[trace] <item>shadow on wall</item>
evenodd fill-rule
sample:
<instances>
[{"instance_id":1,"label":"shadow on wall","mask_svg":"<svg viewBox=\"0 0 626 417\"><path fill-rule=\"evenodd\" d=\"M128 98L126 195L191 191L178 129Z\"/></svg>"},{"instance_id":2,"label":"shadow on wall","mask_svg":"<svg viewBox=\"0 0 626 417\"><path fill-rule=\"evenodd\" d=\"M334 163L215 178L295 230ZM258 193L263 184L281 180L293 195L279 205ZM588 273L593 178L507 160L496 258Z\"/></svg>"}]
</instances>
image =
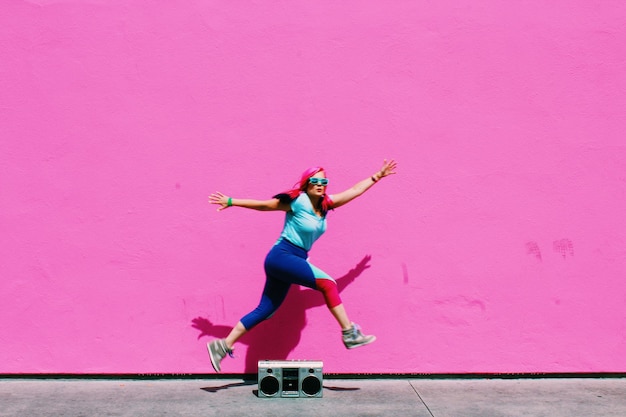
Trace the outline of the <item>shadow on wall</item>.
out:
<instances>
[{"instance_id":1,"label":"shadow on wall","mask_svg":"<svg viewBox=\"0 0 626 417\"><path fill-rule=\"evenodd\" d=\"M325 305L322 293L295 285L292 285L288 295L282 305L273 317L261 323L251 331L241 338L238 343L248 344L244 373L256 373L258 361L266 359L279 360L287 359L289 354L299 343L302 331L306 326L306 310L312 308ZM192 320L192 327L200 331L199 339L205 336L216 338L225 338L231 330L232 326L222 325L216 325L206 318L198 317ZM337 279L338 289L340 293L360 275L365 269L369 268L370 255L366 255L356 266L343 276ZM257 306L250 306L250 311Z\"/></svg>"}]
</instances>

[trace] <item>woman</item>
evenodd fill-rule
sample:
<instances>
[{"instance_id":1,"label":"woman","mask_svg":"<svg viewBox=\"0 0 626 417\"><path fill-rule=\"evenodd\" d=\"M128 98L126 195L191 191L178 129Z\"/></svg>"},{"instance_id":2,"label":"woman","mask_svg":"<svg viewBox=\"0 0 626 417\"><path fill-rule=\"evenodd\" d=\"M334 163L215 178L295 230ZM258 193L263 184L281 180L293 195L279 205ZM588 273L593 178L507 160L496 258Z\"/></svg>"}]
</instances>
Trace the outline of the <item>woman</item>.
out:
<instances>
[{"instance_id":1,"label":"woman","mask_svg":"<svg viewBox=\"0 0 626 417\"><path fill-rule=\"evenodd\" d=\"M218 211L234 206L263 211L285 211L286 215L283 230L278 240L265 259L266 282L260 302L256 309L246 315L238 322L225 339L215 340L207 344L212 365L218 373L221 369L221 360L227 355L232 356L233 348L238 339L262 321L271 317L285 299L291 284L296 284L319 290L323 295L329 310L342 328L342 337L345 347L350 349L365 345L375 341L376 337L372 335L364 335L358 326L350 321L338 292L336 282L324 272L308 262L308 253L314 242L326 231L326 216L328 211L342 206L361 195L382 178L394 174L397 164L394 160L384 160L382 167L378 172L340 193L329 195L326 192L329 181L323 168L317 167L305 171L293 190L275 195L271 200L234 199L219 192L209 195L209 202L220 206Z\"/></svg>"}]
</instances>

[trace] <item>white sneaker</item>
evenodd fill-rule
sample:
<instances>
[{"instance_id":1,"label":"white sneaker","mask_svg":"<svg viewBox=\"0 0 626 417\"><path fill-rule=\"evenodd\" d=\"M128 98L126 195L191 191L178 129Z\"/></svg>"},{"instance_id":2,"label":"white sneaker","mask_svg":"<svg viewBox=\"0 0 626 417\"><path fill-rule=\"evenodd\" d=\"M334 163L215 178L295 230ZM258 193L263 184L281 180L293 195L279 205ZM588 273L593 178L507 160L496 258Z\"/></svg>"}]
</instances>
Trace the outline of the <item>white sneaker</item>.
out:
<instances>
[{"instance_id":1,"label":"white sneaker","mask_svg":"<svg viewBox=\"0 0 626 417\"><path fill-rule=\"evenodd\" d=\"M351 349L369 344L376 340L376 336L372 335L363 335L358 325L352 322L352 328L348 330L343 330L342 335L343 343L347 349Z\"/></svg>"},{"instance_id":2,"label":"white sneaker","mask_svg":"<svg viewBox=\"0 0 626 417\"><path fill-rule=\"evenodd\" d=\"M219 339L207 343L207 348L213 368L219 373L221 370L220 364L222 359L227 355L233 358L233 350L228 348L226 344L224 339Z\"/></svg>"}]
</instances>

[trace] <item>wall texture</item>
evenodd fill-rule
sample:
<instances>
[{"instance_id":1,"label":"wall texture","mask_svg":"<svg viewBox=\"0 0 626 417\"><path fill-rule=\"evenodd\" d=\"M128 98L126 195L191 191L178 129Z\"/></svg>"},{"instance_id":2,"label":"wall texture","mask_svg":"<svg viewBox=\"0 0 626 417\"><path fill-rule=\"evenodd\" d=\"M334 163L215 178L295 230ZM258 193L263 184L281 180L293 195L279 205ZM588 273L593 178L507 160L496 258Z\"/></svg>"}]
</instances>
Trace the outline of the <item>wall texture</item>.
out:
<instances>
[{"instance_id":1,"label":"wall texture","mask_svg":"<svg viewBox=\"0 0 626 417\"><path fill-rule=\"evenodd\" d=\"M254 372L257 359L323 359L326 372L437 373L515 372L626 372L626 142L626 5L623 1L543 0L516 2L461 0L419 1L242 1L2 0L0 30L0 373L212 373L204 345L256 305L263 283L263 258L282 228L282 214L231 209L218 213L206 200L216 189L234 197L266 198L291 186L308 166L323 165L332 181L329 192L341 190L374 173L385 157L399 160L399 171L353 203L330 214L328 231L311 253L312 262L339 279L350 317L379 338L376 344L350 352L343 349L337 327L318 293L294 287L280 313L244 338L235 358L223 361L224 372Z\"/></svg>"}]
</instances>

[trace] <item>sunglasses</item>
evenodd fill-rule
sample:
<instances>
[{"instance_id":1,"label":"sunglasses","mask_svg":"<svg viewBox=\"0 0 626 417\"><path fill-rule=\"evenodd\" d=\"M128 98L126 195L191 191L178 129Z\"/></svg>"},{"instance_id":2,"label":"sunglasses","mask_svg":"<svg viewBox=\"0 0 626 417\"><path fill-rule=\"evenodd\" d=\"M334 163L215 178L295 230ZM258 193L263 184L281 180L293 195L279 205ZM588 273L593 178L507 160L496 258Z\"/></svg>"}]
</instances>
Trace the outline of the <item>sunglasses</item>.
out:
<instances>
[{"instance_id":1,"label":"sunglasses","mask_svg":"<svg viewBox=\"0 0 626 417\"><path fill-rule=\"evenodd\" d=\"M329 181L327 178L320 178L312 177L310 178L309 179L309 183L313 185L318 185L327 186Z\"/></svg>"}]
</instances>

